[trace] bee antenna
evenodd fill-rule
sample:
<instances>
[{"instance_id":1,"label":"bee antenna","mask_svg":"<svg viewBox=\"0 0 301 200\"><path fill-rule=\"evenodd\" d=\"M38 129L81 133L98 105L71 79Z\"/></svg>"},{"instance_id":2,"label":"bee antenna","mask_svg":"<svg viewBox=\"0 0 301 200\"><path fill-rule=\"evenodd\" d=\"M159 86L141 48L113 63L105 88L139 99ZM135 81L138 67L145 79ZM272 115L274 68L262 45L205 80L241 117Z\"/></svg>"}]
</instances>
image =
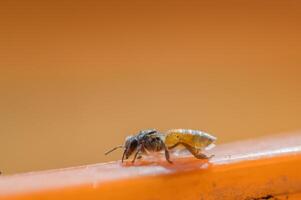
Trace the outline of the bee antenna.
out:
<instances>
[{"instance_id":1,"label":"bee antenna","mask_svg":"<svg viewBox=\"0 0 301 200\"><path fill-rule=\"evenodd\" d=\"M107 155L112 152L116 150L116 149L123 148L123 145L118 145L120 146L117 146L106 152L105 151L105 155Z\"/></svg>"}]
</instances>

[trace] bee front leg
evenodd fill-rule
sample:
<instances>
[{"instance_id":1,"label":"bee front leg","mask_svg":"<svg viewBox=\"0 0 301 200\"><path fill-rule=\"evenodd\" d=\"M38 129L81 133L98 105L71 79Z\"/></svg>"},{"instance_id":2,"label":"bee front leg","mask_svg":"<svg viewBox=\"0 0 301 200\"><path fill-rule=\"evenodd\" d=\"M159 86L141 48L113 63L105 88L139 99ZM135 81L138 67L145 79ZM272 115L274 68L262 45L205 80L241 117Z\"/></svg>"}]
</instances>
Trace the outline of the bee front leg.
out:
<instances>
[{"instance_id":1,"label":"bee front leg","mask_svg":"<svg viewBox=\"0 0 301 200\"><path fill-rule=\"evenodd\" d=\"M124 160L124 159L127 149L128 148L126 148L123 153L122 158L122 164Z\"/></svg>"}]
</instances>

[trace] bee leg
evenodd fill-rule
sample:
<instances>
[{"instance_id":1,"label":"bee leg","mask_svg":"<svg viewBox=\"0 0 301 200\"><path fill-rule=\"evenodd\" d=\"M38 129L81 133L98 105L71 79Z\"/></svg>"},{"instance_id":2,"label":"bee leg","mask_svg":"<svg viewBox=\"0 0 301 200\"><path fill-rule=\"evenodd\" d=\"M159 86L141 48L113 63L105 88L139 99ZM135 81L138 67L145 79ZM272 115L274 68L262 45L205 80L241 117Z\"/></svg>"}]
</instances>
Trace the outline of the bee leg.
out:
<instances>
[{"instance_id":1,"label":"bee leg","mask_svg":"<svg viewBox=\"0 0 301 200\"><path fill-rule=\"evenodd\" d=\"M208 156L204 154L199 152L199 150L193 147L192 147L189 145L182 143L183 146L193 155L197 158L200 159L209 159L213 156L208 157Z\"/></svg>"},{"instance_id":2,"label":"bee leg","mask_svg":"<svg viewBox=\"0 0 301 200\"><path fill-rule=\"evenodd\" d=\"M140 153L138 153L137 159L140 159L144 156L142 155L147 155L147 153L144 147L142 148L141 149Z\"/></svg>"},{"instance_id":3,"label":"bee leg","mask_svg":"<svg viewBox=\"0 0 301 200\"><path fill-rule=\"evenodd\" d=\"M170 156L169 151L168 151L166 146L165 145L164 143L163 145L165 153L165 157L168 162L171 163L173 162L170 160Z\"/></svg>"},{"instance_id":4,"label":"bee leg","mask_svg":"<svg viewBox=\"0 0 301 200\"><path fill-rule=\"evenodd\" d=\"M123 163L126 151L128 150L126 148L123 153L122 159L122 163Z\"/></svg>"},{"instance_id":5,"label":"bee leg","mask_svg":"<svg viewBox=\"0 0 301 200\"><path fill-rule=\"evenodd\" d=\"M142 147L140 144L137 149L137 152L136 152L132 161L132 163L134 163L138 155L141 151Z\"/></svg>"}]
</instances>

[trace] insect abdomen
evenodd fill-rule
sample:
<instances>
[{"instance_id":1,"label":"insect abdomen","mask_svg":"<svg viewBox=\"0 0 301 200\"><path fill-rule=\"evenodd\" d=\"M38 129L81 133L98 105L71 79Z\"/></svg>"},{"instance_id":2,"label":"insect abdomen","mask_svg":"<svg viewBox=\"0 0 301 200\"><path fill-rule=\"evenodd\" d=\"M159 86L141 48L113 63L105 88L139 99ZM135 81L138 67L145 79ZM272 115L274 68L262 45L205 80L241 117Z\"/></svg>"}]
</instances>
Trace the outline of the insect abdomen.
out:
<instances>
[{"instance_id":1,"label":"insect abdomen","mask_svg":"<svg viewBox=\"0 0 301 200\"><path fill-rule=\"evenodd\" d=\"M204 148L206 147L214 141L216 140L216 138L207 133L201 131L188 129L173 129L168 131L166 137L165 142L168 147L170 147L174 145L179 142L184 143L196 148Z\"/></svg>"}]
</instances>

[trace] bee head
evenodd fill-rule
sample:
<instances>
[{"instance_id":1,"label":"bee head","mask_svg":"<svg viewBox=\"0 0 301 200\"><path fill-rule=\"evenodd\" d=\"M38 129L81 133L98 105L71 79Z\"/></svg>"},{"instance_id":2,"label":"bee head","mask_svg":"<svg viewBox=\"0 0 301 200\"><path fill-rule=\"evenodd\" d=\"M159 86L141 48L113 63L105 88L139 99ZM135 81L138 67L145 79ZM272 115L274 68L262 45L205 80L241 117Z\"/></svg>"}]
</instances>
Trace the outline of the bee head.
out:
<instances>
[{"instance_id":1,"label":"bee head","mask_svg":"<svg viewBox=\"0 0 301 200\"><path fill-rule=\"evenodd\" d=\"M137 148L138 146L138 141L136 137L134 136L130 136L126 138L125 145L125 149L123 157L124 159L124 155L127 160L133 153Z\"/></svg>"}]
</instances>

